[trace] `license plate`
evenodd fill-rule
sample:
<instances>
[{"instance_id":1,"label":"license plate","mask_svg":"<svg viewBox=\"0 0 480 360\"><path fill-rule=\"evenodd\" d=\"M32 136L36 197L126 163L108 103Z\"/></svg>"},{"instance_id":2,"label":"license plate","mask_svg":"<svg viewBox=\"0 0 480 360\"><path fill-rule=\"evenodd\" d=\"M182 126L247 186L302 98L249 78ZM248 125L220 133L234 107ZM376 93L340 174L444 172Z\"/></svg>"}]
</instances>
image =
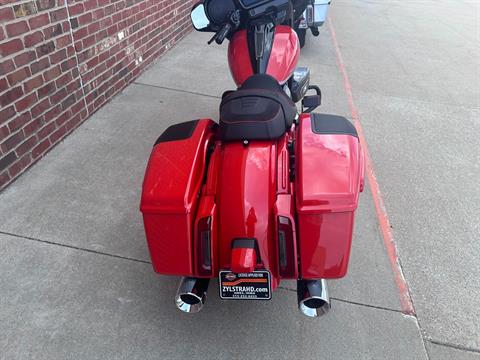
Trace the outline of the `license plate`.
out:
<instances>
[{"instance_id":1,"label":"license plate","mask_svg":"<svg viewBox=\"0 0 480 360\"><path fill-rule=\"evenodd\" d=\"M241 273L237 274L229 271L219 271L220 298L226 300L271 300L271 284L270 273L267 271L255 271L251 273Z\"/></svg>"}]
</instances>

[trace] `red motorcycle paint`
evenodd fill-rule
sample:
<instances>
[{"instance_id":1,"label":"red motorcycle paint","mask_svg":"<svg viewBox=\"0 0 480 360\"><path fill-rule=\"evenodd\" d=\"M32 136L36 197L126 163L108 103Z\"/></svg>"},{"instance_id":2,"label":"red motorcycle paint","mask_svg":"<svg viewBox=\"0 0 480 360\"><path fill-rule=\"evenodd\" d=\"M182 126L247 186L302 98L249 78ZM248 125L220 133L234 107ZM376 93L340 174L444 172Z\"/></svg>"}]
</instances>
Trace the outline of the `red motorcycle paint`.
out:
<instances>
[{"instance_id":1,"label":"red motorcycle paint","mask_svg":"<svg viewBox=\"0 0 480 360\"><path fill-rule=\"evenodd\" d=\"M346 275L349 258L354 221L354 212L358 205L359 193L363 183L364 161L358 138L354 136L343 134L317 134L313 132L310 115L305 114L300 117L300 124L297 135L297 163L296 200L300 246L300 268L301 276L305 279L334 278L340 278Z\"/></svg>"},{"instance_id":2,"label":"red motorcycle paint","mask_svg":"<svg viewBox=\"0 0 480 360\"><path fill-rule=\"evenodd\" d=\"M240 87L246 79L254 74L254 72L251 61L248 46L247 34L247 30L242 30L236 32L233 36L229 44L228 51L228 61L230 69L231 74L234 80L238 87Z\"/></svg>"},{"instance_id":3,"label":"red motorcycle paint","mask_svg":"<svg viewBox=\"0 0 480 360\"><path fill-rule=\"evenodd\" d=\"M233 248L231 252L231 270L235 273L247 273L252 272L255 270L257 262L256 252L255 248L248 248Z\"/></svg>"},{"instance_id":4,"label":"red motorcycle paint","mask_svg":"<svg viewBox=\"0 0 480 360\"><path fill-rule=\"evenodd\" d=\"M161 142L154 147L146 170L141 201L141 210L144 216L144 222L146 235L154 269L158 273L175 275L190 276L194 273L193 264L193 223L198 205L198 196L205 171L207 149L212 138L214 124L212 120L205 119L198 122L192 135L184 140Z\"/></svg>"},{"instance_id":5,"label":"red motorcycle paint","mask_svg":"<svg viewBox=\"0 0 480 360\"><path fill-rule=\"evenodd\" d=\"M147 239L154 269L157 273L200 278L216 278L220 270L229 270L239 273L265 269L271 273L271 285L273 290L277 288L281 279L319 279L343 277L346 273L349 258L355 210L358 203L358 193L363 189L364 161L358 140L355 136L343 134L317 134L313 132L310 114L302 114L298 123L279 139L267 141L233 142L221 143L216 134L217 126L209 119L199 120L191 134L158 143L153 149L146 172L141 203ZM266 72L282 84L290 78L298 61L300 48L296 33L289 26L277 26ZM233 35L229 47L228 56L231 73L238 86L254 73L248 48L247 30L240 30ZM255 239L255 247L232 247L235 239Z\"/></svg>"},{"instance_id":6,"label":"red motorcycle paint","mask_svg":"<svg viewBox=\"0 0 480 360\"><path fill-rule=\"evenodd\" d=\"M269 269L272 273L272 289L278 285L278 275L276 269L276 251L273 239L274 233L274 225L271 211L274 205L276 196L276 143L268 141L255 141L246 146L241 142L229 143L222 145L222 163L220 172L221 180L218 184L217 198L219 222L219 248L218 261L221 269L231 269L232 240L238 238L245 238L256 239L259 252L259 259L258 269Z\"/></svg>"},{"instance_id":7,"label":"red motorcycle paint","mask_svg":"<svg viewBox=\"0 0 480 360\"><path fill-rule=\"evenodd\" d=\"M288 26L283 25L281 26L277 26L275 30L275 36L269 62L267 69L267 74L272 76L277 79L280 84L284 84L292 75L297 65L300 54L300 46L297 34L293 29Z\"/></svg>"},{"instance_id":8,"label":"red motorcycle paint","mask_svg":"<svg viewBox=\"0 0 480 360\"><path fill-rule=\"evenodd\" d=\"M297 35L293 29L288 26L281 25L275 28L275 34L267 70L267 74L272 76L277 79L282 85L291 77L298 62L300 51L300 47ZM230 42L228 50L228 60L232 76L236 84L240 87L246 79L254 74L248 46L247 34L247 30L242 30L235 33Z\"/></svg>"}]
</instances>

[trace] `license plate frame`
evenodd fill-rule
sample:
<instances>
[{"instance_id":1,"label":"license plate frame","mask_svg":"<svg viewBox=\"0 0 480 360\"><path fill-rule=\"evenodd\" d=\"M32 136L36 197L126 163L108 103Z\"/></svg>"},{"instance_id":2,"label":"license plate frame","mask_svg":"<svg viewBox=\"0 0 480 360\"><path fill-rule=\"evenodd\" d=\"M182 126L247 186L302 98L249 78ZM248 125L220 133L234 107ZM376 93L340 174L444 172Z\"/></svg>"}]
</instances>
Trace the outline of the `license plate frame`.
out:
<instances>
[{"instance_id":1,"label":"license plate frame","mask_svg":"<svg viewBox=\"0 0 480 360\"><path fill-rule=\"evenodd\" d=\"M271 300L272 291L271 288L271 275L269 271L265 270L259 270L249 273L234 273L228 270L221 270L219 273L219 295L222 300L261 300L259 301Z\"/></svg>"}]
</instances>

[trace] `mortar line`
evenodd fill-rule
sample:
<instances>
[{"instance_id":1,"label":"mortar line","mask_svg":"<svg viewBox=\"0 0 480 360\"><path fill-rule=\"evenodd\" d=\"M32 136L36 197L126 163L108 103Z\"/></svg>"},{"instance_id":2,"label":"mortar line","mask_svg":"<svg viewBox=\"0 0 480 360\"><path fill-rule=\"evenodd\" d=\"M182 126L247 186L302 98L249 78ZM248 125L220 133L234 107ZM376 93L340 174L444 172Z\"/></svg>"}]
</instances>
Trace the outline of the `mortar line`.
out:
<instances>
[{"instance_id":1,"label":"mortar line","mask_svg":"<svg viewBox=\"0 0 480 360\"><path fill-rule=\"evenodd\" d=\"M478 349L466 346L455 344L449 342L445 342L428 338L425 340L433 344L440 346L452 348L458 350L471 352L476 353L480 353L480 349Z\"/></svg>"},{"instance_id":2,"label":"mortar line","mask_svg":"<svg viewBox=\"0 0 480 360\"><path fill-rule=\"evenodd\" d=\"M52 241L44 240L32 237L21 235L16 234L3 231L0 231L0 234L23 239L51 245L53 245L67 248L81 251L95 254L107 256L119 259L127 260L147 264L151 264L151 262L144 260L129 257L118 255L103 252L95 250L80 247L72 245L64 244Z\"/></svg>"},{"instance_id":3,"label":"mortar line","mask_svg":"<svg viewBox=\"0 0 480 360\"><path fill-rule=\"evenodd\" d=\"M185 90L168 87L155 85L142 83L135 81L131 83L133 84L143 86L152 87L160 89L178 92L184 93L201 96L218 99L221 99L221 97L202 93L189 91Z\"/></svg>"}]
</instances>

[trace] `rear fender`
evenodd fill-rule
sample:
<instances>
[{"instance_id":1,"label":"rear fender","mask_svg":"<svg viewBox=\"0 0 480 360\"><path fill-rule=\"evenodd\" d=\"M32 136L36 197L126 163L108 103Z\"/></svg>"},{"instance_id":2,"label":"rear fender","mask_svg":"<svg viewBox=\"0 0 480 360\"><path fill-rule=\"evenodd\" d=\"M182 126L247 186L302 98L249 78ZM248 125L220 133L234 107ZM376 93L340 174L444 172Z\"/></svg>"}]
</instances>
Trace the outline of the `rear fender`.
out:
<instances>
[{"instance_id":1,"label":"rear fender","mask_svg":"<svg viewBox=\"0 0 480 360\"><path fill-rule=\"evenodd\" d=\"M221 145L221 168L218 174L217 196L218 258L220 269L231 269L232 240L237 239L255 239L258 246L257 263L256 269L268 269L272 275L272 288L276 288L278 284L277 251L274 240L275 226L273 211L276 199L277 143L272 141L255 141L245 145L239 142L226 143Z\"/></svg>"}]
</instances>

